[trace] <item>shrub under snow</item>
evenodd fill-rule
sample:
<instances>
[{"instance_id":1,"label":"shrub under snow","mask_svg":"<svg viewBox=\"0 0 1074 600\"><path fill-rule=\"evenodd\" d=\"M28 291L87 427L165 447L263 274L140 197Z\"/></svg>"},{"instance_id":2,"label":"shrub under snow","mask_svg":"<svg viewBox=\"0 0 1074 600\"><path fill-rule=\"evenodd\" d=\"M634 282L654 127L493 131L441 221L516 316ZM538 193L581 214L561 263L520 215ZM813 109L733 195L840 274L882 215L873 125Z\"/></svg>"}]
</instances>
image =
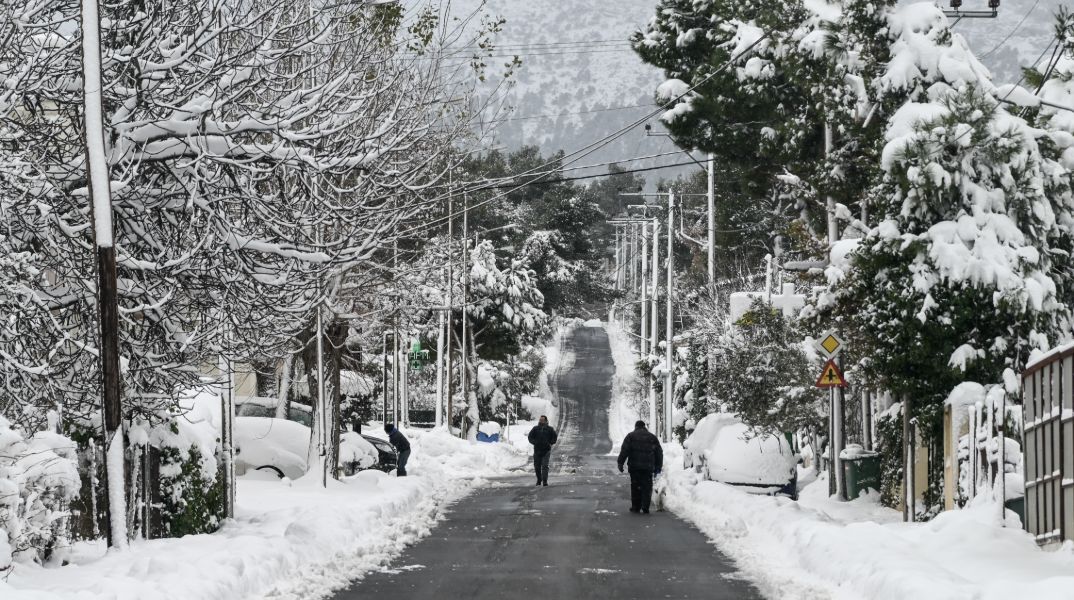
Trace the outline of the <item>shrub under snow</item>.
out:
<instances>
[{"instance_id":1,"label":"shrub under snow","mask_svg":"<svg viewBox=\"0 0 1074 600\"><path fill-rule=\"evenodd\" d=\"M41 561L47 559L66 537L67 504L78 494L80 482L76 466L75 444L64 436L50 432L36 432L31 439L24 438L21 432L12 428L10 422L0 416L0 570L9 568L13 559Z\"/></svg>"}]
</instances>

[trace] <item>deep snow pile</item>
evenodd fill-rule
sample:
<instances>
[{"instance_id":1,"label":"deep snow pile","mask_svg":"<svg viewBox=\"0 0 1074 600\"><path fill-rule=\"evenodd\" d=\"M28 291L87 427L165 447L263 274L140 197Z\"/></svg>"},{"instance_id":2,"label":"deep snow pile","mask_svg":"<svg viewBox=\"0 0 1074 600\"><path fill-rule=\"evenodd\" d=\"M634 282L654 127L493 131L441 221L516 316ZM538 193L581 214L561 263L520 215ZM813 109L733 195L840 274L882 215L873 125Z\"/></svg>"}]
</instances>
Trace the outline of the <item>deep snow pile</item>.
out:
<instances>
[{"instance_id":1,"label":"deep snow pile","mask_svg":"<svg viewBox=\"0 0 1074 600\"><path fill-rule=\"evenodd\" d=\"M729 555L767 597L789 600L847 599L904 600L908 598L931 599L1006 600L1010 598L1067 599L1074 588L1074 557L1069 548L1054 552L1041 551L1010 515L1007 529L996 526L996 508L985 502L962 511L944 512L928 523L902 524L900 513L880 506L875 494L850 502L838 502L827 498L827 481L819 478L804 488L799 503L783 497L754 496L732 487L709 481L698 481L694 472L670 469L667 507L692 522ZM666 447L667 455L681 454L681 447ZM679 456L665 456L666 464L678 464Z\"/></svg>"},{"instance_id":2,"label":"deep snow pile","mask_svg":"<svg viewBox=\"0 0 1074 600\"><path fill-rule=\"evenodd\" d=\"M64 567L17 564L5 582L0 582L0 596L6 600L43 599L151 598L155 600L237 599L270 597L311 599L323 596L368 571L384 564L408 545L426 534L439 518L445 504L458 499L489 476L499 475L523 464L525 457L505 444L473 443L453 437L442 431L405 430L413 449L406 479L367 470L322 489L314 475L291 482L257 473L239 479L237 517L216 533L172 539L133 542L129 551L105 553L102 545L76 545L68 557L72 564Z\"/></svg>"}]
</instances>

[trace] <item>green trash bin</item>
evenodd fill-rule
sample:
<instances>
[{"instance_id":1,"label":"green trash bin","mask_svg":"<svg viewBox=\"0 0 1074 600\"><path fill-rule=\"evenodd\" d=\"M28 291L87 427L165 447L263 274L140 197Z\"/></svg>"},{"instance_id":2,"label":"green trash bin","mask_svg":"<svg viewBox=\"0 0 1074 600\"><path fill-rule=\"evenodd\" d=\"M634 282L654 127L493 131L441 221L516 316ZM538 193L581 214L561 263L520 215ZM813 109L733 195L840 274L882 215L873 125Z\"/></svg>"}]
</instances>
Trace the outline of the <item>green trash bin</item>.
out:
<instances>
[{"instance_id":1,"label":"green trash bin","mask_svg":"<svg viewBox=\"0 0 1074 600\"><path fill-rule=\"evenodd\" d=\"M864 450L859 446L849 444L842 456L842 461L848 499L854 499L869 489L879 492L880 488L880 480L881 462L879 453Z\"/></svg>"}]
</instances>

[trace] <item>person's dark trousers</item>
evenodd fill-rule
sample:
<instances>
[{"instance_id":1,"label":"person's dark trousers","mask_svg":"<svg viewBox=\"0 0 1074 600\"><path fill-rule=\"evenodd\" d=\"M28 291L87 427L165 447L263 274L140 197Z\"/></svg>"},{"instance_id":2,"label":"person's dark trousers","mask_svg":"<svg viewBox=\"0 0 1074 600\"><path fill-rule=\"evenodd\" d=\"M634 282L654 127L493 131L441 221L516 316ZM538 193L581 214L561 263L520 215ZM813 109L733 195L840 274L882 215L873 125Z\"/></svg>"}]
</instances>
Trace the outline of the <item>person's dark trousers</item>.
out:
<instances>
[{"instance_id":1,"label":"person's dark trousers","mask_svg":"<svg viewBox=\"0 0 1074 600\"><path fill-rule=\"evenodd\" d=\"M653 471L629 470L631 482L631 509L648 511L650 507L652 494L653 482Z\"/></svg>"},{"instance_id":2,"label":"person's dark trousers","mask_svg":"<svg viewBox=\"0 0 1074 600\"><path fill-rule=\"evenodd\" d=\"M534 465L538 483L547 483L548 479L550 455L550 450L542 452L535 450L534 457Z\"/></svg>"},{"instance_id":3,"label":"person's dark trousers","mask_svg":"<svg viewBox=\"0 0 1074 600\"><path fill-rule=\"evenodd\" d=\"M406 465L410 455L411 451L409 449L399 453L398 457L397 468L397 476L401 477L403 476L407 476Z\"/></svg>"}]
</instances>

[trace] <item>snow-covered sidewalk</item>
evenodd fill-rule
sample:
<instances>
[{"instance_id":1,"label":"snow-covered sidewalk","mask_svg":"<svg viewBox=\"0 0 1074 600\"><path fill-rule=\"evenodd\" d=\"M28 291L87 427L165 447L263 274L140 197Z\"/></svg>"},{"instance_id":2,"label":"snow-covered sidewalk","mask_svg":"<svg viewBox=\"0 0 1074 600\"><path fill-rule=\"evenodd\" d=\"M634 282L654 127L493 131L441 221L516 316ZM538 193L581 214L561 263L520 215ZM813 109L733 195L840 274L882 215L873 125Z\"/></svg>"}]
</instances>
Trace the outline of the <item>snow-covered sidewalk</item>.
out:
<instances>
[{"instance_id":1,"label":"snow-covered sidewalk","mask_svg":"<svg viewBox=\"0 0 1074 600\"><path fill-rule=\"evenodd\" d=\"M448 504L485 482L486 477L503 474L524 464L527 458L507 444L474 443L448 436L446 431L407 430L413 449L406 479L367 470L322 490L315 476L294 481L239 478L237 516L216 533L172 539L133 542L129 550L105 553L101 544L79 544L70 552L68 565L47 567L18 564L0 587L0 596L6 600L111 599L240 600L246 598L313 599L323 597L364 573L382 566L409 544L428 534Z\"/></svg>"},{"instance_id":2,"label":"snow-covered sidewalk","mask_svg":"<svg viewBox=\"0 0 1074 600\"><path fill-rule=\"evenodd\" d=\"M681 448L669 447L668 465L680 465L670 469L667 507L694 524L731 557L766 597L782 599L1005 600L1030 597L1035 600L1068 599L1074 596L1074 548L1066 547L1053 553L1039 550L1030 536L1014 521L1009 528L997 527L995 506L985 505L941 514L928 523L902 524L900 513L880 506L876 495L844 503L827 498L827 482L822 478L806 486L798 503L787 498L750 495L738 489L710 481L697 482L695 474L681 469Z\"/></svg>"}]
</instances>

